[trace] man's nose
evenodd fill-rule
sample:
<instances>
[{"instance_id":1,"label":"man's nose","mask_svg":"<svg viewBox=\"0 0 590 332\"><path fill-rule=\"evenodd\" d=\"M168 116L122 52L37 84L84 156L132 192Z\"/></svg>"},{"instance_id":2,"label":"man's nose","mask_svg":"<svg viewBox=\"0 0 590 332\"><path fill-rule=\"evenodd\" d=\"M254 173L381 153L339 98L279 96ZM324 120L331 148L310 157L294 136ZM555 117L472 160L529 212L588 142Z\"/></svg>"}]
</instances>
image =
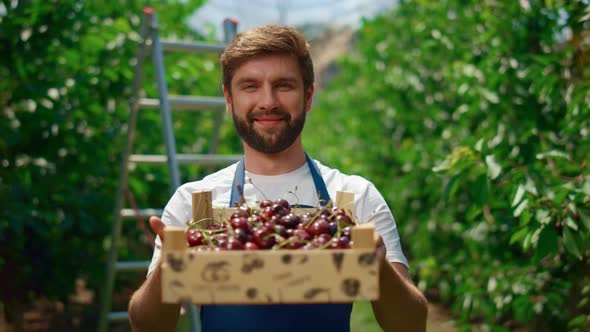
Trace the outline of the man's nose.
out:
<instances>
[{"instance_id":1,"label":"man's nose","mask_svg":"<svg viewBox=\"0 0 590 332\"><path fill-rule=\"evenodd\" d=\"M277 108L278 104L278 101L277 96L274 90L271 86L267 87L263 87L261 95L259 101L259 106L261 109L270 110Z\"/></svg>"}]
</instances>

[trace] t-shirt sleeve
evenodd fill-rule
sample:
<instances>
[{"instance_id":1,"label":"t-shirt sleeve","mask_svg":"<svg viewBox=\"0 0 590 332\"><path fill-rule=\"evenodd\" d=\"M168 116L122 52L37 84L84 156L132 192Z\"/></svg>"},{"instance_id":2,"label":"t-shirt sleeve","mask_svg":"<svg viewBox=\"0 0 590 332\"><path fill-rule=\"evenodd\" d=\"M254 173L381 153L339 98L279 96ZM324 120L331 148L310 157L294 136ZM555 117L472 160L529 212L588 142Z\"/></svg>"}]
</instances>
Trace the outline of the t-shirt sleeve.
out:
<instances>
[{"instance_id":1,"label":"t-shirt sleeve","mask_svg":"<svg viewBox=\"0 0 590 332\"><path fill-rule=\"evenodd\" d=\"M386 249L386 258L391 262L398 262L403 264L409 266L408 262L403 252L395 220L393 215L383 197L373 184L370 182L366 189L361 202L362 210L359 212L360 222L369 222L374 224L376 232L382 236Z\"/></svg>"},{"instance_id":2,"label":"t-shirt sleeve","mask_svg":"<svg viewBox=\"0 0 590 332\"><path fill-rule=\"evenodd\" d=\"M187 203L192 201L188 200L187 199L185 192L181 186L175 192L167 204L161 217L162 220L166 226L171 226L184 228L187 226L186 222L190 219L190 215L187 213L191 211L191 206ZM155 246L151 262L149 266L147 276L155 269L161 253L161 240L158 235L155 240Z\"/></svg>"}]
</instances>

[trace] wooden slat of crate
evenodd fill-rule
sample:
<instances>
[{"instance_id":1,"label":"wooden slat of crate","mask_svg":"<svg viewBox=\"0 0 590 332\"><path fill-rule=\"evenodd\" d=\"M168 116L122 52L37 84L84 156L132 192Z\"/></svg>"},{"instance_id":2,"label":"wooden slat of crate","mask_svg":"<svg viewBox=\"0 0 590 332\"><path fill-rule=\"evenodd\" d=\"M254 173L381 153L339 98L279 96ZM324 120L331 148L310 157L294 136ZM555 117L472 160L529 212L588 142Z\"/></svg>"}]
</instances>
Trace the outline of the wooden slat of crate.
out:
<instances>
[{"instance_id":1,"label":"wooden slat of crate","mask_svg":"<svg viewBox=\"0 0 590 332\"><path fill-rule=\"evenodd\" d=\"M170 252L166 255L163 267L163 301L168 303L189 302L197 304L240 304L352 302L356 300L375 300L378 296L377 264L374 250L368 249L314 250L247 251L223 252L198 252L187 250Z\"/></svg>"}]
</instances>

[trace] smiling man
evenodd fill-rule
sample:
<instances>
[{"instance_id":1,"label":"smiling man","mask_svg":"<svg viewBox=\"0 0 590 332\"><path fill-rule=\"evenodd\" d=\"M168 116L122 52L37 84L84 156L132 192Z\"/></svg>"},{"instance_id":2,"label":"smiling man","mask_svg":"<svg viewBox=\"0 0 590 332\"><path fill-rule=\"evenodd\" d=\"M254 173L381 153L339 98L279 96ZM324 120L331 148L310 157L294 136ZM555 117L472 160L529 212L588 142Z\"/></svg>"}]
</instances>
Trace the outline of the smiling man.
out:
<instances>
[{"instance_id":1,"label":"smiling man","mask_svg":"<svg viewBox=\"0 0 590 332\"><path fill-rule=\"evenodd\" d=\"M301 34L292 28L278 25L267 25L238 34L222 55L223 89L228 113L232 116L236 129L242 140L244 151L243 160L195 182L189 182L178 188L168 203L161 218L150 217L150 224L158 236L147 280L133 295L129 304L129 316L133 331L173 331L179 317L180 305L161 303L161 264L160 249L166 225L186 227L186 221L192 220L191 195L193 191L212 190L213 205L221 207L231 206L243 197L254 206L255 202L267 199L296 199L299 206L321 206L339 191L354 192L356 221L373 223L379 235L378 257L381 261L379 278L380 288L379 300L372 303L376 319L384 331L426 331L427 301L408 277L408 263L403 253L394 218L382 196L372 183L359 176L344 174L309 157L304 151L301 134L307 114L311 109L314 86L313 66L309 51L309 46ZM298 305L226 305L204 306L200 309L203 332L222 331L323 331L350 331L351 304L302 304Z\"/></svg>"}]
</instances>

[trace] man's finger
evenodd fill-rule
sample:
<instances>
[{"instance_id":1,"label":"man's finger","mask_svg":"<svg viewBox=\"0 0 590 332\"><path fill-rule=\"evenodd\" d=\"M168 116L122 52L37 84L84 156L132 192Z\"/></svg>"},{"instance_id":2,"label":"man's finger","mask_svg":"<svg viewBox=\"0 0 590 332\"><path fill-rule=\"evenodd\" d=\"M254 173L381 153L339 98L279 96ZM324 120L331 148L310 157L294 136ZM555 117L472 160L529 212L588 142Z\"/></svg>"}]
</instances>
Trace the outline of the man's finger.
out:
<instances>
[{"instance_id":1,"label":"man's finger","mask_svg":"<svg viewBox=\"0 0 590 332\"><path fill-rule=\"evenodd\" d=\"M152 216L149 220L150 225L153 231L160 237L161 241L164 241L164 233L165 225L160 218L156 216Z\"/></svg>"}]
</instances>

